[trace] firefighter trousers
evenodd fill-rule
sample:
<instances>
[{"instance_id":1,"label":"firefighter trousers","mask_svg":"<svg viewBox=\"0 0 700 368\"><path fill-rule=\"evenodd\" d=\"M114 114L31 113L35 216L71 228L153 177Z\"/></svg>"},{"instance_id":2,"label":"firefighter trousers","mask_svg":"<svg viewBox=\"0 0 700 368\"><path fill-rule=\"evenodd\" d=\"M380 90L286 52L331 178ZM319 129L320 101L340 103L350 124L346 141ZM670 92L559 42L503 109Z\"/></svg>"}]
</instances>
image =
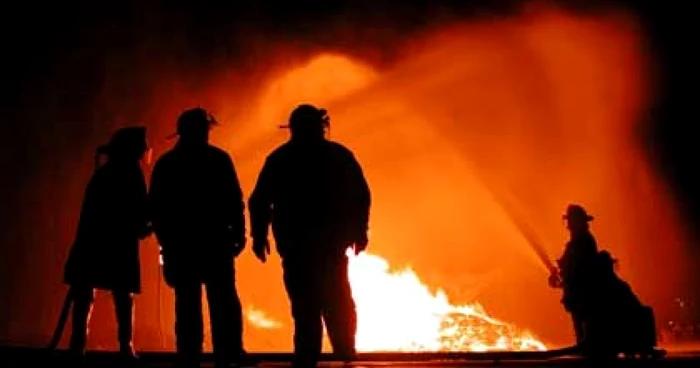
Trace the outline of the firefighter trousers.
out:
<instances>
[{"instance_id":1,"label":"firefighter trousers","mask_svg":"<svg viewBox=\"0 0 700 368\"><path fill-rule=\"evenodd\" d=\"M327 260L320 262L284 261L284 283L290 301L294 323L294 350L296 364L302 366L312 365L318 362L322 349L323 327L324 322L335 355L342 360L348 361L353 359L355 355L355 338L357 319L355 306L348 277L348 261L346 257L339 259Z\"/></svg>"},{"instance_id":2,"label":"firefighter trousers","mask_svg":"<svg viewBox=\"0 0 700 368\"><path fill-rule=\"evenodd\" d=\"M94 289L90 287L84 287L72 286L71 291L73 300L72 321L72 329L70 343L70 350L74 353L81 354L85 351L89 325L94 299ZM111 291L112 293L118 327L118 340L121 353L132 355L134 354L132 341L133 333L133 295L128 292Z\"/></svg>"},{"instance_id":3,"label":"firefighter trousers","mask_svg":"<svg viewBox=\"0 0 700 368\"><path fill-rule=\"evenodd\" d=\"M235 363L240 359L243 353L243 327L241 303L235 285L233 259L228 262L218 262L208 270L202 271L200 275L181 275L174 286L175 298L175 323L176 345L180 364L184 366L199 366L199 361L203 346L204 331L202 303L202 285L206 288L207 299L209 310L214 358L217 364Z\"/></svg>"}]
</instances>

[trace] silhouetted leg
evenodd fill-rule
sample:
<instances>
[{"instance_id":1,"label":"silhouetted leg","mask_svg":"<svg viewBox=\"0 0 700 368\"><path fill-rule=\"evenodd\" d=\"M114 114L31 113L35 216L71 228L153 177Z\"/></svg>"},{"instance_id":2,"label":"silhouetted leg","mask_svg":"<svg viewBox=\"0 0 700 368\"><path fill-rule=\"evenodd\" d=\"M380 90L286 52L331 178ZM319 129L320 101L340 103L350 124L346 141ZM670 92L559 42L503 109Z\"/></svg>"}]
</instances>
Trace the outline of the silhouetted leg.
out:
<instances>
[{"instance_id":1,"label":"silhouetted leg","mask_svg":"<svg viewBox=\"0 0 700 368\"><path fill-rule=\"evenodd\" d=\"M233 260L229 260L213 273L212 278L205 283L209 307L213 348L216 362L223 365L238 361L241 356L243 348L242 339L242 315L241 304L235 286Z\"/></svg>"},{"instance_id":2,"label":"silhouetted leg","mask_svg":"<svg viewBox=\"0 0 700 368\"><path fill-rule=\"evenodd\" d=\"M117 322L118 326L118 339L121 353L129 357L136 358L132 342L133 336L134 311L133 304L133 294L126 292L113 291L112 294L114 302Z\"/></svg>"},{"instance_id":3,"label":"silhouetted leg","mask_svg":"<svg viewBox=\"0 0 700 368\"><path fill-rule=\"evenodd\" d=\"M90 323L90 316L92 313L92 304L95 292L92 288L80 287L73 286L70 291L73 296L73 306L72 327L70 343L70 352L81 355L85 353L85 346L87 342L88 331L88 327Z\"/></svg>"},{"instance_id":4,"label":"silhouetted leg","mask_svg":"<svg viewBox=\"0 0 700 368\"><path fill-rule=\"evenodd\" d=\"M357 322L355 303L352 296L351 288L348 277L348 267L347 260L343 259L339 264L333 265L324 279L324 286L323 315L330 341L332 345L334 353L339 359L346 361L351 361L355 359L355 338Z\"/></svg>"},{"instance_id":5,"label":"silhouetted leg","mask_svg":"<svg viewBox=\"0 0 700 368\"><path fill-rule=\"evenodd\" d=\"M322 349L323 327L321 316L320 292L317 280L308 270L304 270L305 265L301 265L292 269L285 267L284 274L285 285L290 302L294 321L294 350L295 360L294 365L298 367L311 367L316 366Z\"/></svg>"},{"instance_id":6,"label":"silhouetted leg","mask_svg":"<svg viewBox=\"0 0 700 368\"><path fill-rule=\"evenodd\" d=\"M197 281L191 281L189 282L181 282L175 286L175 313L176 319L175 326L176 342L178 357L180 364L187 366L199 367L199 362L203 341L203 323L201 297L201 284Z\"/></svg>"}]
</instances>

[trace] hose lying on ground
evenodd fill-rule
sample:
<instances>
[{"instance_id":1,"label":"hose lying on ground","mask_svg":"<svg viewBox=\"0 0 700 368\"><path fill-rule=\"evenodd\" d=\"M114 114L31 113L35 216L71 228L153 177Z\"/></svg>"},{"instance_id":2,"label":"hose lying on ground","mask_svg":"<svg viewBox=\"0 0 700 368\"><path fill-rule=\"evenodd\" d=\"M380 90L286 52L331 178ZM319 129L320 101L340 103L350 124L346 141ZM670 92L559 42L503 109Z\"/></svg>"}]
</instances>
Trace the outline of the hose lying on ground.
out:
<instances>
[{"instance_id":1,"label":"hose lying on ground","mask_svg":"<svg viewBox=\"0 0 700 368\"><path fill-rule=\"evenodd\" d=\"M51 350L55 350L60 342L68 317L73 301L73 296L71 291L69 290L66 294L56 327L55 326L54 332L50 341L46 348L46 349Z\"/></svg>"}]
</instances>

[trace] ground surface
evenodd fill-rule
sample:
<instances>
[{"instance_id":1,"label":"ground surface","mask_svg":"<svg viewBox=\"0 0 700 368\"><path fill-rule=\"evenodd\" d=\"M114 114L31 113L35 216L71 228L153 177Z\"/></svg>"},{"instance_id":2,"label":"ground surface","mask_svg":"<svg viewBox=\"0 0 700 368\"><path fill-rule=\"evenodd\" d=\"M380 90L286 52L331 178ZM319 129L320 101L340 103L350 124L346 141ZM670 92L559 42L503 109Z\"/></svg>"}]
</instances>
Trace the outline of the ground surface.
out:
<instances>
[{"instance_id":1,"label":"ground surface","mask_svg":"<svg viewBox=\"0 0 700 368\"><path fill-rule=\"evenodd\" d=\"M636 367L700 367L700 350L671 349L664 358L652 360L621 360L602 362L596 362L569 355L563 355L557 352L531 353L504 353L404 354L391 353L387 354L374 353L362 354L357 362L352 363L352 367L384 367L389 368L409 367L413 368L426 367L541 367ZM6 368L15 367L70 367L70 362L64 352L49 352L39 349L8 347L0 347L0 367ZM89 354L87 360L89 367L117 367L124 366L113 352L95 352ZM174 355L170 353L145 353L141 354L141 368L173 366ZM278 367L287 367L291 354L251 354L252 358L259 362L257 366ZM205 355L202 360L202 367L212 367L211 355ZM342 363L328 361L322 363L322 367L340 367Z\"/></svg>"}]
</instances>

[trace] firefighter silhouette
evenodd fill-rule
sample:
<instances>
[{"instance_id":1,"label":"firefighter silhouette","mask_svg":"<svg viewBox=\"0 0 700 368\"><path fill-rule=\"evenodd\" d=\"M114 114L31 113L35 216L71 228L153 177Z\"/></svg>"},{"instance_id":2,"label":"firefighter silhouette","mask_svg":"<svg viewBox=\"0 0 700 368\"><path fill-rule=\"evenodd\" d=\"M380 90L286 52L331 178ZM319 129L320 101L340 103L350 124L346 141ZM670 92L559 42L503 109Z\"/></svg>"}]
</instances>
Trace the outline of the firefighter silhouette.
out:
<instances>
[{"instance_id":1,"label":"firefighter silhouette","mask_svg":"<svg viewBox=\"0 0 700 368\"><path fill-rule=\"evenodd\" d=\"M577 343L581 343L585 337L585 327L584 320L590 312L590 302L592 298L594 277L597 260L598 247L595 239L590 230L589 222L593 220L593 216L589 215L583 207L577 204L571 204L567 208L563 218L570 235L570 240L566 243L564 253L558 262L559 270L553 270L553 276L550 276L550 285L563 288L562 302L566 310L571 314Z\"/></svg>"},{"instance_id":2,"label":"firefighter silhouette","mask_svg":"<svg viewBox=\"0 0 700 368\"><path fill-rule=\"evenodd\" d=\"M323 322L326 327L334 352L339 360L351 361L355 356L356 312L348 278L348 259L345 252L351 247L358 254L366 249L370 198L370 192L361 167L351 151L339 143L327 139L326 133L330 126L330 120L326 110L305 103L294 109L285 128L291 129L291 138L268 156L260 173L249 203L254 253L264 263L271 249L268 240L268 228L271 223L277 250L282 260L284 284L290 301L294 323L294 349L296 366L314 366L318 361L322 346Z\"/></svg>"},{"instance_id":3,"label":"firefighter silhouette","mask_svg":"<svg viewBox=\"0 0 700 368\"><path fill-rule=\"evenodd\" d=\"M97 152L96 162L98 166L88 184L83 201L76 237L65 266L64 282L70 286L69 297L73 305L70 351L80 357L84 354L95 289L111 291L115 307L118 326L118 338L120 351L125 357L136 358L132 344L133 327L133 295L141 292L139 241L149 235L146 182L139 163L147 151L146 129L142 127L127 127L115 132L108 144L100 147ZM101 155L107 155L107 162L100 166Z\"/></svg>"},{"instance_id":4,"label":"firefighter silhouette","mask_svg":"<svg viewBox=\"0 0 700 368\"><path fill-rule=\"evenodd\" d=\"M158 159L151 177L150 200L154 232L161 247L164 276L167 284L174 289L176 322L175 329L179 363L184 366L199 367L203 341L202 286L206 287L210 314L213 347L216 364L222 366L239 362L244 354L242 336L243 327L241 306L235 283L235 259L245 247L244 203L241 189L233 161L227 153L209 143L209 134L212 125L217 122L205 109L195 108L182 113L177 122L178 141L173 148Z\"/></svg>"},{"instance_id":5,"label":"firefighter silhouette","mask_svg":"<svg viewBox=\"0 0 700 368\"><path fill-rule=\"evenodd\" d=\"M553 269L549 280L550 286L562 288L564 293L562 301L567 311L572 315L579 351L585 355L605 358L614 357L621 353L630 356L655 356L664 355L663 351L654 349L657 341L653 309L642 304L629 285L616 274L615 267L617 262L608 251L598 251L598 247L589 227L589 222L594 219L581 205L573 204L568 206L564 218L571 235L559 264L559 270Z\"/></svg>"}]
</instances>

